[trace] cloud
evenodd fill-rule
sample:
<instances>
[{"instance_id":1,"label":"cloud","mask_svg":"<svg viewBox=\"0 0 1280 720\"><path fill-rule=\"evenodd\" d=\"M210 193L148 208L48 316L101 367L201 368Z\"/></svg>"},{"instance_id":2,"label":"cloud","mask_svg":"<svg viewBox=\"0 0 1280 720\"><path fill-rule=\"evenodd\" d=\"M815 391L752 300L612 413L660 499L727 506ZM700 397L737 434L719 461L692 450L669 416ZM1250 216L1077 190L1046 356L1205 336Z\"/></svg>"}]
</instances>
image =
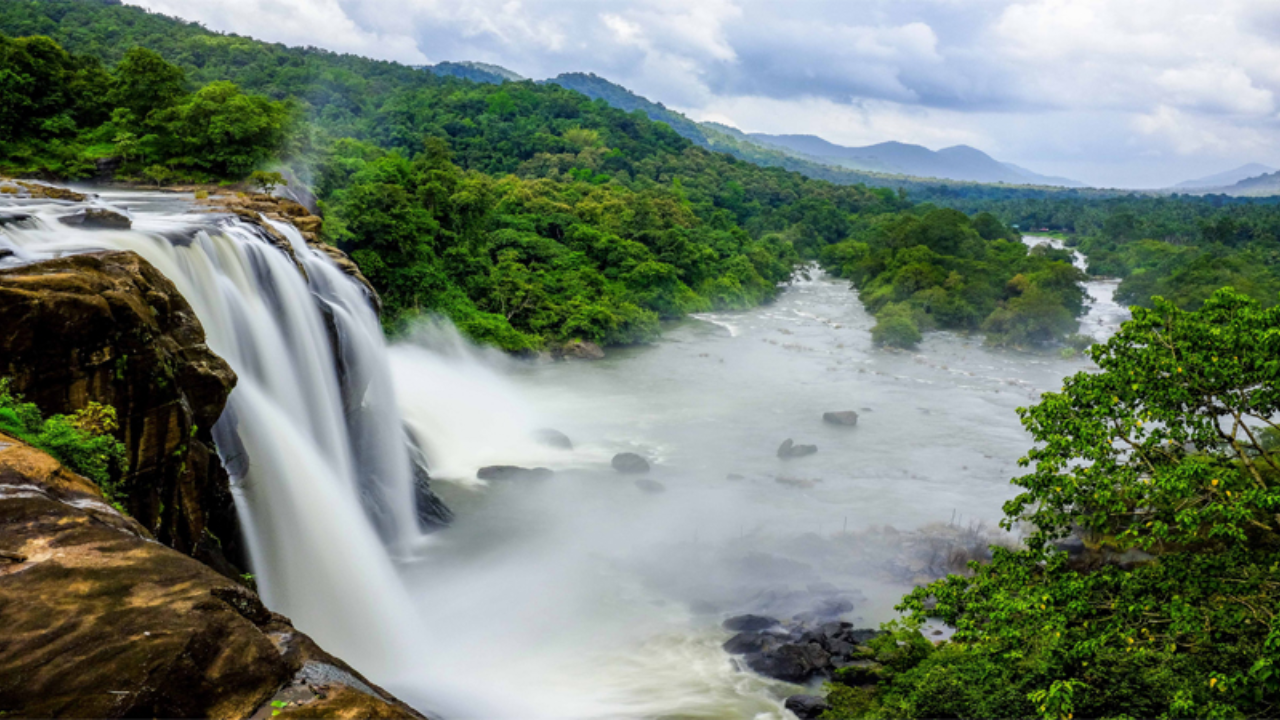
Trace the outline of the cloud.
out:
<instances>
[{"instance_id":1,"label":"cloud","mask_svg":"<svg viewBox=\"0 0 1280 720\"><path fill-rule=\"evenodd\" d=\"M1155 177L1195 161L1215 169L1235 161L1280 162L1276 97L1280 92L1280 6L1273 0L759 0L243 0L133 0L149 8L197 20L214 29L417 64L466 59L496 63L536 79L574 71L593 72L697 117L719 117L747 130L811 132L842 142L912 141L932 145L964 141L1039 171L1043 165L1086 167L1096 177Z\"/></svg>"}]
</instances>

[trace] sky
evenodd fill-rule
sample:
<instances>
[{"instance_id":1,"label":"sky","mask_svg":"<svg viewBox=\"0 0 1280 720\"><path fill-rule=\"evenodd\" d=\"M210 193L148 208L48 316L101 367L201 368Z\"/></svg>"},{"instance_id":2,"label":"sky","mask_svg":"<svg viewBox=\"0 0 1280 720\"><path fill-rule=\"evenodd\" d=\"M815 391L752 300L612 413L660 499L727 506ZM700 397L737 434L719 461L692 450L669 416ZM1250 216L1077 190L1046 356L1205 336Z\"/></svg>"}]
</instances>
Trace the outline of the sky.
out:
<instances>
[{"instance_id":1,"label":"sky","mask_svg":"<svg viewBox=\"0 0 1280 720\"><path fill-rule=\"evenodd\" d=\"M536 80L567 72L592 72L699 120L717 120L750 132L814 134L847 146L895 140L939 148L963 143L1044 174L1064 176L1105 187L1161 187L1257 161L1280 168L1280 0L676 0L129 0L132 4L202 23L208 28L293 45L309 45L417 65L466 60L494 63Z\"/></svg>"}]
</instances>

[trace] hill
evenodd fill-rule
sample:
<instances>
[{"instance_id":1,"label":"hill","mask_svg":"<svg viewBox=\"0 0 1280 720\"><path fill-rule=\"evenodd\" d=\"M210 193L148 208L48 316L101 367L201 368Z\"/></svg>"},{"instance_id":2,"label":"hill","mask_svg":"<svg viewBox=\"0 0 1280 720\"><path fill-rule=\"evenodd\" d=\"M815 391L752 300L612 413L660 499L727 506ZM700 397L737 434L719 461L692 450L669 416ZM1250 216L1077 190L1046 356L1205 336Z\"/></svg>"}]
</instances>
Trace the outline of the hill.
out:
<instances>
[{"instance_id":1,"label":"hill","mask_svg":"<svg viewBox=\"0 0 1280 720\"><path fill-rule=\"evenodd\" d=\"M817 161L861 170L926 178L938 178L974 182L1081 187L1080 183L1068 179L1044 176L1014 165L1000 162L983 152L969 146L960 145L933 151L923 146L892 141L863 147L848 147L835 144L814 135L773 135L754 133L748 136L764 145L799 154Z\"/></svg>"},{"instance_id":2,"label":"hill","mask_svg":"<svg viewBox=\"0 0 1280 720\"><path fill-rule=\"evenodd\" d=\"M1193 190L1219 188L1224 188L1258 176L1276 172L1276 169L1259 163L1250 163L1229 171L1185 181L1175 185L1170 189L1179 190Z\"/></svg>"},{"instance_id":3,"label":"hill","mask_svg":"<svg viewBox=\"0 0 1280 720\"><path fill-rule=\"evenodd\" d=\"M445 61L432 66L422 66L422 69L440 76L454 77L472 81L494 84L501 84L505 82L519 82L527 79L518 74L500 66L472 61L452 62Z\"/></svg>"}]
</instances>

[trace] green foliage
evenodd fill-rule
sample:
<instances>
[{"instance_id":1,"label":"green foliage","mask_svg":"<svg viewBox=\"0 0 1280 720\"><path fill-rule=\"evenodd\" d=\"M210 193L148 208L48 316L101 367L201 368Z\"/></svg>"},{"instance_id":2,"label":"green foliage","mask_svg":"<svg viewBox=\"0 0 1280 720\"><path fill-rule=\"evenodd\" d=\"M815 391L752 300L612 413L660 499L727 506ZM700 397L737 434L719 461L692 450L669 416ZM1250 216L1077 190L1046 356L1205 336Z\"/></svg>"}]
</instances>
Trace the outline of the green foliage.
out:
<instances>
[{"instance_id":1,"label":"green foliage","mask_svg":"<svg viewBox=\"0 0 1280 720\"><path fill-rule=\"evenodd\" d=\"M184 71L148 48L130 48L111 73L95 58L70 55L47 37L10 38L0 37L0 171L19 174L33 173L75 179L93 173L98 158L113 157L121 161L123 174L136 174L159 184L177 179L241 178L283 146L293 118L289 107L261 96L246 95L230 82L214 82L189 95Z\"/></svg>"},{"instance_id":2,"label":"green foliage","mask_svg":"<svg viewBox=\"0 0 1280 720\"><path fill-rule=\"evenodd\" d=\"M972 566L972 577L952 576L912 592L899 607L918 621L929 615L956 626L954 639L905 670L899 666L868 702L853 696L832 717L1272 717L1280 707L1280 686L1275 671L1280 654L1280 459L1274 440L1280 408L1280 313L1228 289L1216 293L1195 313L1158 299L1154 310L1140 309L1114 338L1089 350L1101 372L1080 372L1021 416L1036 445L1021 462L1032 471L1014 481L1024 492L1005 505L1007 527L1021 523L1033 529L1023 550L993 549L992 563ZM1072 561L1052 543L1071 533L1082 533L1091 554ZM1107 552L1126 560L1103 562Z\"/></svg>"},{"instance_id":3,"label":"green foliage","mask_svg":"<svg viewBox=\"0 0 1280 720\"><path fill-rule=\"evenodd\" d=\"M1025 346L1053 344L1077 332L1077 318L1084 310L1083 274L1071 265L1068 253L1041 248L1027 249L1014 232L987 213L971 219L956 210L927 207L919 206L914 212L859 218L849 239L826 247L820 255L823 264L831 273L854 280L867 309L878 316L872 337L876 343L909 348L920 342L920 329L938 328L985 332L994 344Z\"/></svg>"},{"instance_id":4,"label":"green foliage","mask_svg":"<svg viewBox=\"0 0 1280 720\"><path fill-rule=\"evenodd\" d=\"M84 476L97 484L109 502L117 504L124 498L117 481L126 468L125 447L111 435L117 428L115 409L94 402L72 415L55 415L45 419L36 405L22 401L22 397L11 394L9 378L0 378L0 430L50 454L70 470Z\"/></svg>"}]
</instances>

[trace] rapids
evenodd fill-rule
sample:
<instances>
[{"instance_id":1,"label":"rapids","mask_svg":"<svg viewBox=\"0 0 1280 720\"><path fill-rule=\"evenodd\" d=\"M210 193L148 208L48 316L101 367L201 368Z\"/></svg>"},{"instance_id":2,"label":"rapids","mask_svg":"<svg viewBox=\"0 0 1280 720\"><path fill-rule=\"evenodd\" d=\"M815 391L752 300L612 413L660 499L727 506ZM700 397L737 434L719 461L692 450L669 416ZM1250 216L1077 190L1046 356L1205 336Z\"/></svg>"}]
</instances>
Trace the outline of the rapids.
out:
<instances>
[{"instance_id":1,"label":"rapids","mask_svg":"<svg viewBox=\"0 0 1280 720\"><path fill-rule=\"evenodd\" d=\"M990 540L1028 440L1015 413L1069 374L1090 368L1087 359L987 349L979 338L933 332L915 354L873 349L868 316L846 283L822 276L797 279L774 304L744 312L706 314L674 325L654 345L613 350L598 363L521 362L465 342L444 322L428 322L389 349L359 287L284 227L307 277L250 225L191 213L188 202L168 195L108 192L99 201L132 209L133 231L84 231L56 223L68 204L26 204L33 219L0 227L0 246L17 252L7 263L103 248L135 250L176 282L203 322L211 348L228 360L241 380L215 433L235 481L256 574L266 602L333 652L416 706L459 718L785 718L781 700L799 688L738 671L719 645L729 636L718 625L727 614L754 611L786 617L820 607L867 626L891 618L893 603L916 577L936 571L905 532L925 526L982 543ZM454 527L425 537L417 533L402 420L422 439L436 488L457 514ZM1115 283L1093 280L1083 331L1102 339L1127 316L1111 299ZM622 450L646 455L663 492L647 492L608 464ZM481 481L475 471L494 464L549 467L557 474L544 481ZM819 446L817 455L785 462L774 455L784 438ZM573 451L535 443L534 432L549 426L569 435ZM823 411L854 410L862 416L854 429L822 424ZM325 317L336 327L344 376L336 373Z\"/></svg>"}]
</instances>

